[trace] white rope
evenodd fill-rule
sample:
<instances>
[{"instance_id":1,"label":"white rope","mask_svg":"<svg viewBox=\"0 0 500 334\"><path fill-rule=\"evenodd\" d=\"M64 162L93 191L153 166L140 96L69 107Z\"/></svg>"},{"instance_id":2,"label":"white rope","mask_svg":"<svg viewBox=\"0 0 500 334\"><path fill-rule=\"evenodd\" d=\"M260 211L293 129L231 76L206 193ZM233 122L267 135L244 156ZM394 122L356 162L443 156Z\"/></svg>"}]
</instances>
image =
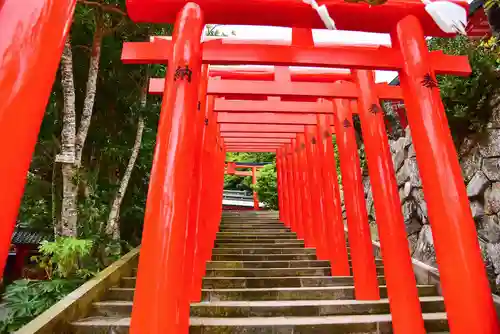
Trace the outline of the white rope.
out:
<instances>
[{"instance_id":1,"label":"white rope","mask_svg":"<svg viewBox=\"0 0 500 334\"><path fill-rule=\"evenodd\" d=\"M319 6L315 0L303 0L303 2L310 5L318 14L328 30L336 30L335 22L334 21L329 14L328 10L325 5L323 5Z\"/></svg>"}]
</instances>

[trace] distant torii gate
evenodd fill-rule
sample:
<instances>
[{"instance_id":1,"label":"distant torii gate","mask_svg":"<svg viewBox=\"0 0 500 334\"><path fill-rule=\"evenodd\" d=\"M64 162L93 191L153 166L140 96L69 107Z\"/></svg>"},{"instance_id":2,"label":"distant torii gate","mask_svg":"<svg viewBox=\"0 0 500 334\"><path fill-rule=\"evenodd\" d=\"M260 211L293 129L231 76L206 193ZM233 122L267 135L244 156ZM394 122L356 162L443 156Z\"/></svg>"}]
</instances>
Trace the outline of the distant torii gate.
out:
<instances>
[{"instance_id":1,"label":"distant torii gate","mask_svg":"<svg viewBox=\"0 0 500 334\"><path fill-rule=\"evenodd\" d=\"M227 175L246 176L252 176L252 184L255 188L257 181L257 170L262 168L265 166L247 165L241 163L231 162L227 162L227 167L225 171ZM253 189L253 204L254 210L259 210L259 200L258 195L255 189ZM237 171L238 168L250 168L252 171ZM228 147L226 144L226 151L228 151L227 148ZM237 150L240 151L242 150Z\"/></svg>"},{"instance_id":2,"label":"distant torii gate","mask_svg":"<svg viewBox=\"0 0 500 334\"><path fill-rule=\"evenodd\" d=\"M309 243L316 246L320 255L328 252L321 240L321 228L333 229L330 242L340 245L334 256L343 256L338 210L339 205L332 184L334 169L329 140L331 123L335 124L344 188L357 298L374 299L379 296L371 283L371 262L363 269L356 264L365 250L363 199L351 115L356 104L364 134L394 329L398 333L425 333L409 255L392 164L372 70L398 70L428 208L451 333L499 333L498 324L460 169L435 78L436 74L468 75L471 71L466 58L427 51L425 36L445 36L417 0L398 1L372 7L335 0L321 1L334 13L338 29L391 33L392 47L314 46L310 29L322 27L321 19L303 2L286 0L247 0L229 7L226 0L198 0L198 5L182 0L128 0L128 10L133 20L175 24L173 39L124 45L124 58L137 63L168 63L155 155L151 176L131 328L131 333L187 333L190 300L199 300L201 278L219 220L226 149L277 150L281 219ZM0 182L8 191L2 192L0 218L0 261L4 264L22 193L26 173L76 0L24 0L5 0L0 8L3 37L0 41L0 135L0 154L5 160L0 171ZM208 65L254 65L330 67L352 69L354 89L319 86L322 82L309 83L322 88L321 98L333 99L332 114L261 114L257 121L250 113L240 112L241 122L233 120L234 110L214 113L215 96L226 89L239 98L249 98L248 87L256 90L253 99L265 100L270 95L298 103L318 99L302 83L274 77L279 85L231 79L209 80ZM205 21L220 24L265 24L297 27L290 45L217 40L200 41ZM268 138L272 142L230 144L220 131L238 126L247 133L256 127L274 127L274 133L288 133L293 126L301 127L290 143L280 143L282 138ZM312 218L319 201L325 206L325 216L314 224ZM313 168L308 161L319 161L320 170ZM360 277L368 278L365 285L359 282ZM319 189L319 197L310 189Z\"/></svg>"}]
</instances>

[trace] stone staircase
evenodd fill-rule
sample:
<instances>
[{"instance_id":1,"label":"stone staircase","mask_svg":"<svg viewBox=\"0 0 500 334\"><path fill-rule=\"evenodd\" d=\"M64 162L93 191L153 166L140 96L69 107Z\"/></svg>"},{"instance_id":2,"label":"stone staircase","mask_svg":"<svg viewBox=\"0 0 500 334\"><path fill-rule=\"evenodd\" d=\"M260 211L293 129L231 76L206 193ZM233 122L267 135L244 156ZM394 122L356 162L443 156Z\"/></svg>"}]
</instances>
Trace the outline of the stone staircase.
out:
<instances>
[{"instance_id":1,"label":"stone staircase","mask_svg":"<svg viewBox=\"0 0 500 334\"><path fill-rule=\"evenodd\" d=\"M296 235L276 219L266 215L253 215L248 213L239 215L226 215L222 221L213 252L212 261L207 263L206 276L203 281L202 302L191 305L191 322L190 333L202 334L249 333L291 334L310 333L392 333L390 313L381 260L376 260L382 298L378 301L354 301L353 277L331 277L329 262L317 260L314 249L304 247L304 241L297 239ZM128 333L136 277L123 278L121 286L110 289L106 300L95 303L93 316L72 323L73 333ZM443 300L437 293L436 288L430 285L418 285L426 328L429 333L445 333L448 329Z\"/></svg>"}]
</instances>

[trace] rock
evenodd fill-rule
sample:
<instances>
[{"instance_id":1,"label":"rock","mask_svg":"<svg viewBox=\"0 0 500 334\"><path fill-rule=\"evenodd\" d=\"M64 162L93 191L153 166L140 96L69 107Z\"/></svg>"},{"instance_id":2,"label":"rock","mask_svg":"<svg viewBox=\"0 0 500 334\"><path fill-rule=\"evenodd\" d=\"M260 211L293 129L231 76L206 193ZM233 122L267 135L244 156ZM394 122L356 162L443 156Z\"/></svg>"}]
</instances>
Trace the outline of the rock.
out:
<instances>
[{"instance_id":1,"label":"rock","mask_svg":"<svg viewBox=\"0 0 500 334\"><path fill-rule=\"evenodd\" d=\"M399 195L401 203L402 205L407 199L407 198L404 193L404 186L400 187L399 186L398 192L399 190Z\"/></svg>"},{"instance_id":2,"label":"rock","mask_svg":"<svg viewBox=\"0 0 500 334\"><path fill-rule=\"evenodd\" d=\"M408 239L410 254L413 258L413 255L417 246L417 245L419 234L415 233L416 234L408 235Z\"/></svg>"},{"instance_id":3,"label":"rock","mask_svg":"<svg viewBox=\"0 0 500 334\"><path fill-rule=\"evenodd\" d=\"M495 270L495 274L497 275L496 282L497 286L498 285L500 284L500 243L488 243L486 246L487 253L492 263Z\"/></svg>"},{"instance_id":4,"label":"rock","mask_svg":"<svg viewBox=\"0 0 500 334\"><path fill-rule=\"evenodd\" d=\"M491 243L496 243L500 242L500 231L499 220L496 215L488 215L483 217L479 226L478 233L485 238Z\"/></svg>"},{"instance_id":5,"label":"rock","mask_svg":"<svg viewBox=\"0 0 500 334\"><path fill-rule=\"evenodd\" d=\"M404 183L410 179L410 170L408 166L407 165L407 161L409 160L406 160L403 166L396 174L396 178L398 186L398 187L403 185Z\"/></svg>"},{"instance_id":6,"label":"rock","mask_svg":"<svg viewBox=\"0 0 500 334\"><path fill-rule=\"evenodd\" d=\"M409 168L410 182L412 187L421 187L422 185L419 173L419 171L417 163L416 158L410 158L405 161L405 165L406 163L408 170Z\"/></svg>"},{"instance_id":7,"label":"rock","mask_svg":"<svg viewBox=\"0 0 500 334\"><path fill-rule=\"evenodd\" d=\"M487 136L482 140L479 146L479 148L480 152L483 157L489 157L500 156L500 129L490 129Z\"/></svg>"},{"instance_id":8,"label":"rock","mask_svg":"<svg viewBox=\"0 0 500 334\"><path fill-rule=\"evenodd\" d=\"M414 201L413 201L409 200L411 201L407 201L403 204L402 209L403 216L405 223L408 221L409 221L415 216L416 208Z\"/></svg>"},{"instance_id":9,"label":"rock","mask_svg":"<svg viewBox=\"0 0 500 334\"><path fill-rule=\"evenodd\" d=\"M469 198L478 196L482 194L486 189L490 183L489 181L484 174L480 171L479 171L474 174L474 175L470 181L467 186L467 194Z\"/></svg>"},{"instance_id":10,"label":"rock","mask_svg":"<svg viewBox=\"0 0 500 334\"><path fill-rule=\"evenodd\" d=\"M414 145L410 145L408 148L408 150L407 157L410 158L416 157L416 153L414 149Z\"/></svg>"},{"instance_id":11,"label":"rock","mask_svg":"<svg viewBox=\"0 0 500 334\"><path fill-rule=\"evenodd\" d=\"M486 214L495 214L500 212L500 182L495 182L497 183L493 183L490 187L488 187L484 193L484 210Z\"/></svg>"},{"instance_id":12,"label":"rock","mask_svg":"<svg viewBox=\"0 0 500 334\"><path fill-rule=\"evenodd\" d=\"M500 158L484 158L482 164L482 170L486 177L491 181L500 181Z\"/></svg>"},{"instance_id":13,"label":"rock","mask_svg":"<svg viewBox=\"0 0 500 334\"><path fill-rule=\"evenodd\" d=\"M414 198L416 205L417 210L417 214L422 224L428 224L429 221L428 216L428 211L426 202L424 198L424 193L422 188L413 188L411 192L411 196Z\"/></svg>"},{"instance_id":14,"label":"rock","mask_svg":"<svg viewBox=\"0 0 500 334\"><path fill-rule=\"evenodd\" d=\"M405 223L406 231L408 236L418 233L422 229L422 225L418 219L414 218L412 218L412 219L406 222Z\"/></svg>"},{"instance_id":15,"label":"rock","mask_svg":"<svg viewBox=\"0 0 500 334\"><path fill-rule=\"evenodd\" d=\"M484 208L482 204L478 201L471 201L470 204L470 208L474 219L477 220L484 216Z\"/></svg>"},{"instance_id":16,"label":"rock","mask_svg":"<svg viewBox=\"0 0 500 334\"><path fill-rule=\"evenodd\" d=\"M394 143L393 148L393 152L398 153L396 152L403 151L404 151L404 147L405 139L404 137L399 137Z\"/></svg>"},{"instance_id":17,"label":"rock","mask_svg":"<svg viewBox=\"0 0 500 334\"><path fill-rule=\"evenodd\" d=\"M498 96L494 93L494 97L490 102L490 106L491 104L493 106L492 110L492 114L487 125L488 128L500 128L500 112L499 101L500 103Z\"/></svg>"},{"instance_id":18,"label":"rock","mask_svg":"<svg viewBox=\"0 0 500 334\"><path fill-rule=\"evenodd\" d=\"M476 140L472 138L466 137L463 141L458 150L458 154L460 158L464 157L466 155L470 155L469 152L473 149L471 148L477 147L476 142Z\"/></svg>"},{"instance_id":19,"label":"rock","mask_svg":"<svg viewBox=\"0 0 500 334\"><path fill-rule=\"evenodd\" d=\"M481 169L481 163L483 158L479 152L479 147L475 147L460 159L460 163L463 175L465 182L469 182L477 171Z\"/></svg>"},{"instance_id":20,"label":"rock","mask_svg":"<svg viewBox=\"0 0 500 334\"><path fill-rule=\"evenodd\" d=\"M400 149L398 152L397 150L393 156L394 170L397 171L403 166L404 161L405 157L405 153L404 149Z\"/></svg>"},{"instance_id":21,"label":"rock","mask_svg":"<svg viewBox=\"0 0 500 334\"><path fill-rule=\"evenodd\" d=\"M423 225L420 231L413 256L415 258L427 264L436 267L436 258L434 246L432 233L430 225Z\"/></svg>"},{"instance_id":22,"label":"rock","mask_svg":"<svg viewBox=\"0 0 500 334\"><path fill-rule=\"evenodd\" d=\"M405 198L409 196L411 192L412 189L411 182L407 182L404 184L403 191L403 195Z\"/></svg>"},{"instance_id":23,"label":"rock","mask_svg":"<svg viewBox=\"0 0 500 334\"><path fill-rule=\"evenodd\" d=\"M412 140L411 131L409 127L409 125L405 130L405 140L404 147L407 147L412 144Z\"/></svg>"}]
</instances>

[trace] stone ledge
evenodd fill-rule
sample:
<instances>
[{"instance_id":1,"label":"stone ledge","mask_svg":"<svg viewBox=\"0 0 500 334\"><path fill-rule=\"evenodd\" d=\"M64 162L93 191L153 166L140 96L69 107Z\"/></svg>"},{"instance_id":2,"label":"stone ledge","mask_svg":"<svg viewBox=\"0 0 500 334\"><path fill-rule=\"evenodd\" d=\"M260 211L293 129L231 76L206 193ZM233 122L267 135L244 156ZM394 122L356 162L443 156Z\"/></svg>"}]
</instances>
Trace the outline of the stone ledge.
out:
<instances>
[{"instance_id":1,"label":"stone ledge","mask_svg":"<svg viewBox=\"0 0 500 334\"><path fill-rule=\"evenodd\" d=\"M29 323L17 331L16 334L42 334L67 333L68 326L71 322L84 317L88 314L92 307L93 302L100 300L107 293L108 289L119 284L122 277L130 276L133 270L137 265L139 252L139 248L135 248L121 258L99 273L92 279L88 281L51 307Z\"/></svg>"},{"instance_id":2,"label":"stone ledge","mask_svg":"<svg viewBox=\"0 0 500 334\"><path fill-rule=\"evenodd\" d=\"M416 277L417 284L426 285L435 285L437 291L439 295L442 295L441 285L440 281L440 277L438 269L428 265L416 259L412 258L413 269ZM492 295L498 317L500 317L500 296L493 294ZM372 241L374 253L375 257L381 258L381 254L380 243Z\"/></svg>"}]
</instances>

